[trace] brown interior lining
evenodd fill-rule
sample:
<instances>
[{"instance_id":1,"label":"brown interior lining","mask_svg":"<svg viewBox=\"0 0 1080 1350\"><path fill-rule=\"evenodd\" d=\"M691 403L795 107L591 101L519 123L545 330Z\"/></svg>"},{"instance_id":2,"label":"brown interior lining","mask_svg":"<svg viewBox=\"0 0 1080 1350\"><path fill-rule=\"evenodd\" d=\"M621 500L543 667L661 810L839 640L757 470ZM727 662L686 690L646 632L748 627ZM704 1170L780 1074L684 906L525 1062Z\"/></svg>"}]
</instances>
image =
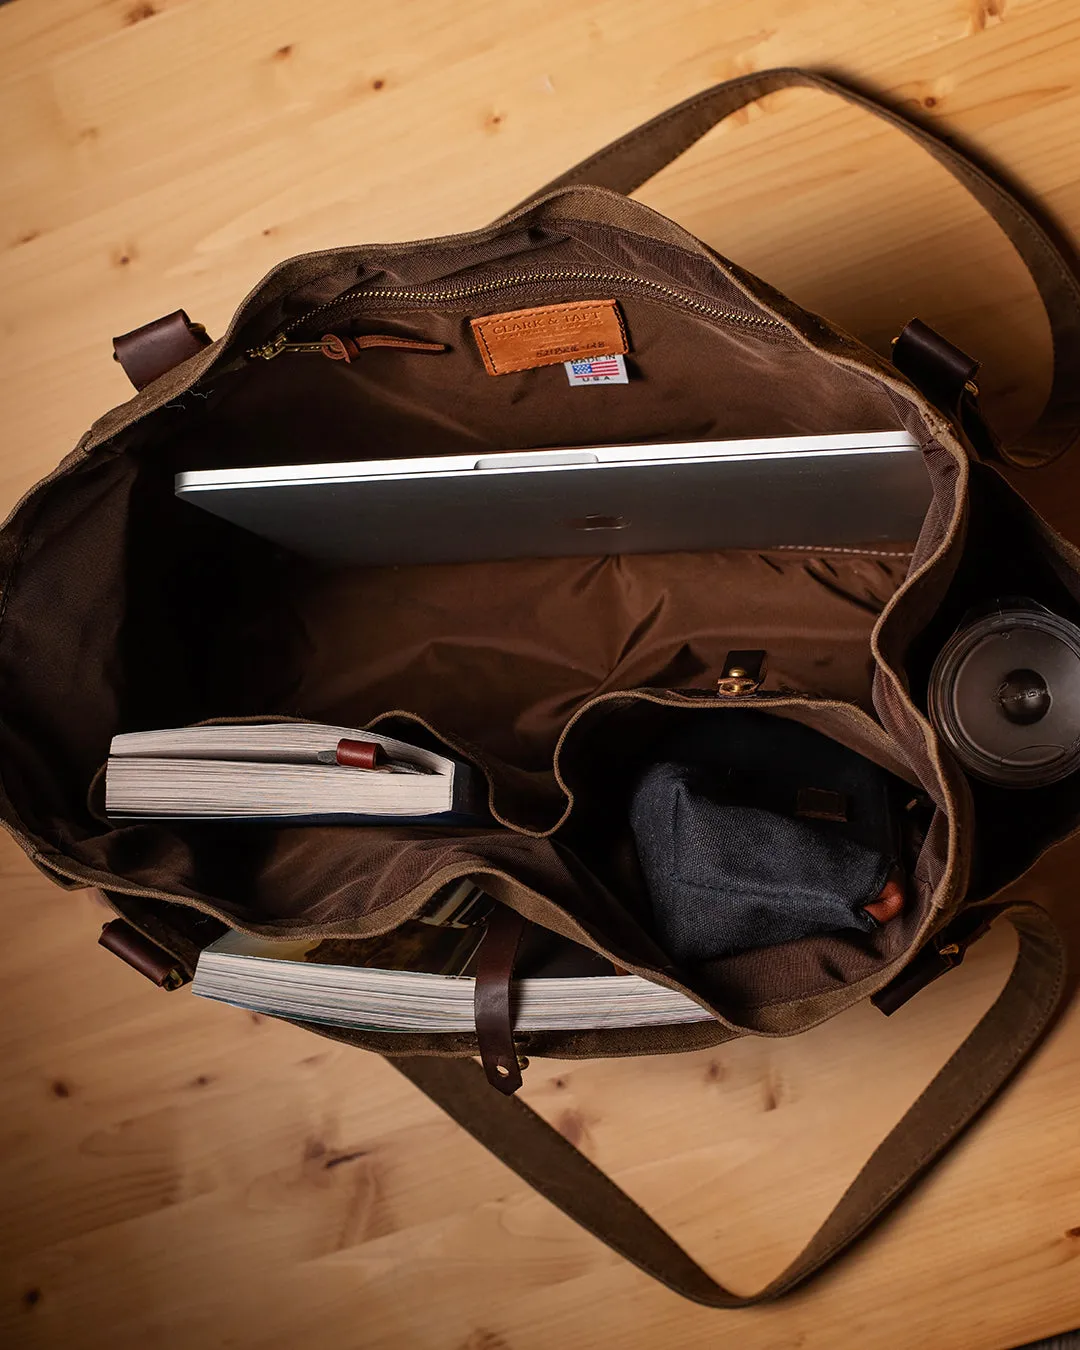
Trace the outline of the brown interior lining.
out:
<instances>
[{"instance_id":1,"label":"brown interior lining","mask_svg":"<svg viewBox=\"0 0 1080 1350\"><path fill-rule=\"evenodd\" d=\"M41 683L14 682L4 734L5 791L31 832L46 846L123 882L190 898L264 932L363 932L385 925L403 896L448 874L498 869L553 901L629 962L657 969L664 961L618 888L620 869L597 858L587 868L564 832L545 839L492 828L296 827L139 824L109 828L86 810L86 790L116 731L187 723L210 717L282 714L355 725L404 709L473 752L492 774L499 813L530 831L551 829L566 804L551 767L555 742L572 715L598 693L642 687L708 691L729 648L768 648L772 684L870 707L870 627L904 575L907 558L804 550L571 559L403 569L326 568L299 560L174 498L171 477L179 469L544 446L889 428L897 426L896 406L885 388L788 340L617 291L631 336L630 385L572 390L560 365L496 378L486 374L466 329L469 315L578 295L571 289L491 295L482 303L406 314L360 308L334 331L391 331L449 344L444 356L373 350L351 365L307 355L251 363L218 379L205 400L160 413L133 433L125 455L107 450L49 492L6 601L4 659L32 659ZM883 946L831 939L753 954L710 994L716 1007L802 997L868 974L892 953L892 937ZM50 610L63 615L62 625L36 622Z\"/></svg>"}]
</instances>

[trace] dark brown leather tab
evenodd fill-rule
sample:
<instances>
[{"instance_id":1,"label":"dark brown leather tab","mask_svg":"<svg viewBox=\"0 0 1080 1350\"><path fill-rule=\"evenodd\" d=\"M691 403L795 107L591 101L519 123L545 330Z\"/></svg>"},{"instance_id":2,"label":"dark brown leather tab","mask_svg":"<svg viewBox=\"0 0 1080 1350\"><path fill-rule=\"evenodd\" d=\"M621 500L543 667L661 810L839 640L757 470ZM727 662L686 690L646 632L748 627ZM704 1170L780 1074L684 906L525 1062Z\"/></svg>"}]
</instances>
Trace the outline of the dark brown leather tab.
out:
<instances>
[{"instance_id":1,"label":"dark brown leather tab","mask_svg":"<svg viewBox=\"0 0 1080 1350\"><path fill-rule=\"evenodd\" d=\"M118 918L126 921L128 927L144 935L151 943L173 955L187 982L193 975L202 951L229 930L227 925L215 918L178 903L168 903L102 889L102 897Z\"/></svg>"},{"instance_id":2,"label":"dark brown leather tab","mask_svg":"<svg viewBox=\"0 0 1080 1350\"><path fill-rule=\"evenodd\" d=\"M962 431L981 460L1005 462L1005 457L981 412L975 379L981 365L918 318L908 323L892 344L892 360L897 369L911 381L927 399Z\"/></svg>"},{"instance_id":3,"label":"dark brown leather tab","mask_svg":"<svg viewBox=\"0 0 1080 1350\"><path fill-rule=\"evenodd\" d=\"M849 801L845 794L832 790L808 787L799 788L796 799L796 816L807 819L823 820L838 823L847 823L849 819Z\"/></svg>"},{"instance_id":4,"label":"dark brown leather tab","mask_svg":"<svg viewBox=\"0 0 1080 1350\"><path fill-rule=\"evenodd\" d=\"M104 926L98 940L99 944L121 958L134 969L160 987L173 990L188 982L188 976L175 957L151 941L123 919L115 919Z\"/></svg>"},{"instance_id":5,"label":"dark brown leather tab","mask_svg":"<svg viewBox=\"0 0 1080 1350\"><path fill-rule=\"evenodd\" d=\"M975 909L963 913L940 933L926 943L909 964L888 984L871 997L870 1002L886 1016L890 1016L928 985L962 963L967 948L990 930L991 918L984 917L981 911Z\"/></svg>"},{"instance_id":6,"label":"dark brown leather tab","mask_svg":"<svg viewBox=\"0 0 1080 1350\"><path fill-rule=\"evenodd\" d=\"M136 390L140 390L174 367L197 353L212 342L203 326L192 322L185 311L179 310L113 339L114 357L121 365Z\"/></svg>"},{"instance_id":7,"label":"dark brown leather tab","mask_svg":"<svg viewBox=\"0 0 1080 1350\"><path fill-rule=\"evenodd\" d=\"M964 392L972 387L981 364L966 354L921 320L915 318L909 322L894 341L892 347L892 363L941 411L955 421L959 421Z\"/></svg>"},{"instance_id":8,"label":"dark brown leather tab","mask_svg":"<svg viewBox=\"0 0 1080 1350\"><path fill-rule=\"evenodd\" d=\"M516 912L504 906L497 906L488 920L487 930L478 953L474 995L474 1015L482 1064L489 1083L503 1094L512 1095L522 1084L521 1069L514 1044L511 987L514 963L526 920Z\"/></svg>"}]
</instances>

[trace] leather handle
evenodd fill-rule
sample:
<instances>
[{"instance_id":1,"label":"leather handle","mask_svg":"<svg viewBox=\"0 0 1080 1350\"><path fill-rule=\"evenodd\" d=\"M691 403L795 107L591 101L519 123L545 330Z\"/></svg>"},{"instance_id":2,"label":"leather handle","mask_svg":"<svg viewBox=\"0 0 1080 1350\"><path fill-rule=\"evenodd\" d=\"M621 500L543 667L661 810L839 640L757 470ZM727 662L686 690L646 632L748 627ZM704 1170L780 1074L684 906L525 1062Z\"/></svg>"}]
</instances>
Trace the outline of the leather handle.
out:
<instances>
[{"instance_id":1,"label":"leather handle","mask_svg":"<svg viewBox=\"0 0 1080 1350\"><path fill-rule=\"evenodd\" d=\"M1013 462L1047 462L1076 443L1080 433L1080 270L1074 249L1059 228L1052 224L998 168L992 168L968 147L960 148L953 136L949 140L883 99L837 79L799 68L775 68L740 77L703 91L627 133L556 178L527 201L575 184L589 184L629 195L727 117L761 97L785 88L806 87L836 96L886 121L925 149L969 191L1005 232L1028 268L1047 313L1053 345L1053 376L1049 398L1036 424L1014 447L1023 457Z\"/></svg>"},{"instance_id":2,"label":"leather handle","mask_svg":"<svg viewBox=\"0 0 1080 1350\"><path fill-rule=\"evenodd\" d=\"M390 1062L501 1160L593 1235L680 1295L710 1307L735 1308L773 1299L797 1286L834 1259L887 1210L927 1171L1006 1083L1051 1024L1065 985L1065 948L1048 915L1033 905L985 906L986 917L1005 914L1019 934L1019 949L1010 977L995 1003L867 1162L811 1241L787 1268L758 1293L738 1296L715 1280L610 1179L519 1099L492 1095L481 1069L474 1061L431 1057L390 1058Z\"/></svg>"}]
</instances>

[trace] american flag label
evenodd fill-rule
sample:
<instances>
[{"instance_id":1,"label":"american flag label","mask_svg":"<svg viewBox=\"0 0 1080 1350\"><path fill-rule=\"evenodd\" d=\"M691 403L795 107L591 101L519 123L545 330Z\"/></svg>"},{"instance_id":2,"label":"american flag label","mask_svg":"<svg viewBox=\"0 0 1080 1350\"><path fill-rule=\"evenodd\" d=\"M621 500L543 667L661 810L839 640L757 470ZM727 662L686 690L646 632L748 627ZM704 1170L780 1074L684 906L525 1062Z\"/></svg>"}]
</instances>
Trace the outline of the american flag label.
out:
<instances>
[{"instance_id":1,"label":"american flag label","mask_svg":"<svg viewBox=\"0 0 1080 1350\"><path fill-rule=\"evenodd\" d=\"M609 383L628 384L628 377L624 357L618 354L567 361L564 365L570 386L577 386Z\"/></svg>"}]
</instances>

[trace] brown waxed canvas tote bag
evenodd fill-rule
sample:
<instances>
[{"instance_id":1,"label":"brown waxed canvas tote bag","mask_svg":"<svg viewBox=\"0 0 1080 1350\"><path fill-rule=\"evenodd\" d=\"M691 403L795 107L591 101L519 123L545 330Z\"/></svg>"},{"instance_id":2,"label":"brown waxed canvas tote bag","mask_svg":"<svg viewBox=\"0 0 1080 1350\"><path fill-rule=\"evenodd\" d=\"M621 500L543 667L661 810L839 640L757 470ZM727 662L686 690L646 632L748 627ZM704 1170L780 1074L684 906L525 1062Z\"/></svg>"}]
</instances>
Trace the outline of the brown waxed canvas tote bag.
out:
<instances>
[{"instance_id":1,"label":"brown waxed canvas tote bag","mask_svg":"<svg viewBox=\"0 0 1080 1350\"><path fill-rule=\"evenodd\" d=\"M686 994L712 1015L689 1026L513 1034L506 995L513 949L488 953L492 1004L485 1063L503 1063L497 1092L488 1081L477 1036L314 1029L381 1054L487 1147L579 1223L684 1297L727 1308L781 1295L830 1261L906 1190L993 1097L1050 1023L1064 985L1064 948L1043 910L994 898L1080 823L1080 774L1028 793L991 788L968 778L927 721L926 685L933 660L971 607L986 597L1020 594L1074 619L1080 612L1080 558L1005 481L1000 464L1040 466L1069 449L1080 433L1080 287L1064 251L1033 212L975 161L899 113L816 73L775 69L733 80L698 95L606 147L488 228L449 238L310 253L281 263L246 298L216 342L179 312L116 340L117 355L138 389L17 505L0 534L0 813L29 858L62 887L99 887L118 917L107 944L163 987L190 981L199 952L229 927L273 938L361 938L394 930L455 878L476 877L502 908L604 954L625 970ZM525 449L907 429L921 445L933 500L914 549L830 548L819 538L783 551L650 554L405 567L319 567L175 499L177 471ZM702 1049L742 1035L794 1035L870 997L887 1013L952 966L998 916L1020 934L1014 970L996 1003L871 1158L801 1256L752 1299L729 1293L575 1148L512 1095L526 1057L591 1058ZM908 325L888 362L627 196L725 117L766 94L798 84L840 97L884 118L927 150L993 215L1027 264L1049 315L1055 356L1051 395L1038 424L1018 443L1003 449L979 413L974 363L924 325ZM910 835L912 896L899 917L870 933L825 934L728 956L689 972L667 957L642 919L638 879L626 861L626 825L607 806L622 747L661 728L748 707L806 726L886 767L925 799L924 825ZM107 821L91 797L114 734L224 718L298 718L389 731L470 760L489 783L491 821L451 827L251 824L232 832L196 821ZM479 318L570 304L616 314L631 379L616 391L578 396L559 368L485 348ZM733 676L730 653L767 651L767 676Z\"/></svg>"}]
</instances>

